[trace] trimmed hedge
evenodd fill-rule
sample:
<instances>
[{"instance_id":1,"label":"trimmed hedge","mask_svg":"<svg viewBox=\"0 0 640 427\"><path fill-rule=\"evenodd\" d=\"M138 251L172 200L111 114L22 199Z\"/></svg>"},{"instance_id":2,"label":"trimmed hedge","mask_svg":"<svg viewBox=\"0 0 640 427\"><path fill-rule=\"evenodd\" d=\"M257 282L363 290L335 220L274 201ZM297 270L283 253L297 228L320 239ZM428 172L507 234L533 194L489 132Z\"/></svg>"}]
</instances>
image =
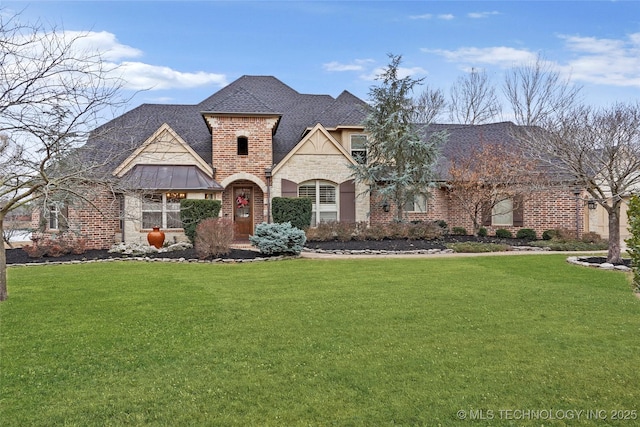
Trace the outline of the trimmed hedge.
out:
<instances>
[{"instance_id":1,"label":"trimmed hedge","mask_svg":"<svg viewBox=\"0 0 640 427\"><path fill-rule=\"evenodd\" d=\"M217 200L203 199L182 199L180 202L181 208L180 215L185 234L193 245L195 242L196 228L202 219L211 218L218 218L221 207L221 201Z\"/></svg>"},{"instance_id":2,"label":"trimmed hedge","mask_svg":"<svg viewBox=\"0 0 640 427\"><path fill-rule=\"evenodd\" d=\"M274 197L272 200L271 212L274 223L285 223L289 222L293 226L301 230L309 228L311 224L312 212L312 201L308 198L294 198Z\"/></svg>"}]
</instances>

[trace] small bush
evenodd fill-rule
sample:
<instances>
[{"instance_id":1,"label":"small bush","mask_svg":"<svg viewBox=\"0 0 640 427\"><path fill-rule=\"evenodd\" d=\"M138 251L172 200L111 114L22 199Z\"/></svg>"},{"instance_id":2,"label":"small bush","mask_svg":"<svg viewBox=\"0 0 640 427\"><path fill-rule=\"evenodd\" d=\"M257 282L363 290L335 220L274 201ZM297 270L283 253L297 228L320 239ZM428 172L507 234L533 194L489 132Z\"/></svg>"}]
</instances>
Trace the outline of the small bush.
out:
<instances>
[{"instance_id":1,"label":"small bush","mask_svg":"<svg viewBox=\"0 0 640 427\"><path fill-rule=\"evenodd\" d=\"M201 259L214 258L230 253L231 248L234 238L234 229L232 220L221 218L208 218L200 221L196 228L195 243L194 245L197 256Z\"/></svg>"},{"instance_id":2,"label":"small bush","mask_svg":"<svg viewBox=\"0 0 640 427\"><path fill-rule=\"evenodd\" d=\"M495 236L498 238L512 238L513 236L512 232L508 230L504 229L497 229L495 233Z\"/></svg>"},{"instance_id":3,"label":"small bush","mask_svg":"<svg viewBox=\"0 0 640 427\"><path fill-rule=\"evenodd\" d=\"M565 228L556 228L558 229L545 230L542 235L543 240L547 240L568 241L573 241L576 239L576 235L575 231L572 231Z\"/></svg>"},{"instance_id":4,"label":"small bush","mask_svg":"<svg viewBox=\"0 0 640 427\"><path fill-rule=\"evenodd\" d=\"M477 236L480 237L486 237L488 236L488 232L486 228L484 227L480 227L478 230Z\"/></svg>"},{"instance_id":5,"label":"small bush","mask_svg":"<svg viewBox=\"0 0 640 427\"><path fill-rule=\"evenodd\" d=\"M447 248L454 250L454 252L459 253L474 253L497 252L510 251L510 246L505 244L488 243L474 242L463 242L461 243L456 243L446 244Z\"/></svg>"},{"instance_id":6,"label":"small bush","mask_svg":"<svg viewBox=\"0 0 640 427\"><path fill-rule=\"evenodd\" d=\"M187 236L192 244L195 242L196 228L201 221L208 218L218 218L221 207L221 201L217 200L201 199L182 199L180 202L180 216L185 235Z\"/></svg>"},{"instance_id":7,"label":"small bush","mask_svg":"<svg viewBox=\"0 0 640 427\"><path fill-rule=\"evenodd\" d=\"M257 226L255 234L249 237L251 244L259 249L261 253L270 255L279 254L289 254L298 255L302 250L306 241L306 237L305 232L293 226L288 222L284 223L277 223L271 224L263 223Z\"/></svg>"},{"instance_id":8,"label":"small bush","mask_svg":"<svg viewBox=\"0 0 640 427\"><path fill-rule=\"evenodd\" d=\"M451 234L454 235L462 236L463 235L467 235L467 230L463 227L453 227L451 231Z\"/></svg>"},{"instance_id":9,"label":"small bush","mask_svg":"<svg viewBox=\"0 0 640 427\"><path fill-rule=\"evenodd\" d=\"M439 238L444 234L443 229L436 224L432 222L426 222L418 221L408 225L408 238L412 240L431 240Z\"/></svg>"},{"instance_id":10,"label":"small bush","mask_svg":"<svg viewBox=\"0 0 640 427\"><path fill-rule=\"evenodd\" d=\"M448 223L444 220L438 220L434 221L435 226L436 225L442 230L442 234L447 234L449 231Z\"/></svg>"},{"instance_id":11,"label":"small bush","mask_svg":"<svg viewBox=\"0 0 640 427\"><path fill-rule=\"evenodd\" d=\"M88 242L86 238L70 231L55 236L38 239L34 239L33 244L25 246L22 248L30 258L49 257L58 257L69 254L74 254L78 255L86 252Z\"/></svg>"},{"instance_id":12,"label":"small bush","mask_svg":"<svg viewBox=\"0 0 640 427\"><path fill-rule=\"evenodd\" d=\"M335 239L340 242L346 242L352 240L354 235L356 234L356 224L347 222L333 222L335 232Z\"/></svg>"},{"instance_id":13,"label":"small bush","mask_svg":"<svg viewBox=\"0 0 640 427\"><path fill-rule=\"evenodd\" d=\"M580 240L583 242L588 243L599 243L603 241L602 237L599 234L595 232L587 232L582 235L582 236Z\"/></svg>"},{"instance_id":14,"label":"small bush","mask_svg":"<svg viewBox=\"0 0 640 427\"><path fill-rule=\"evenodd\" d=\"M521 228L516 234L516 238L521 239L528 240L530 241L537 240L537 236L536 231L530 228Z\"/></svg>"},{"instance_id":15,"label":"small bush","mask_svg":"<svg viewBox=\"0 0 640 427\"><path fill-rule=\"evenodd\" d=\"M364 240L370 240L379 241L385 239L387 236L387 231L385 226L381 224L377 224L369 227L365 229L360 233Z\"/></svg>"}]
</instances>

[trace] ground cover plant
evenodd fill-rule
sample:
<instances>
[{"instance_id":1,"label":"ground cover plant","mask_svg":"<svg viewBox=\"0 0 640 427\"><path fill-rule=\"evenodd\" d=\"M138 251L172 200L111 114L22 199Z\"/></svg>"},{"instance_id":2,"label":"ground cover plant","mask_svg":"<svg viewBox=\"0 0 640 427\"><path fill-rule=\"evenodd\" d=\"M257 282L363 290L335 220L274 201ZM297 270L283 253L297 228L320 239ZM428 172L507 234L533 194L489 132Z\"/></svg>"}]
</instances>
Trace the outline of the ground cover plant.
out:
<instances>
[{"instance_id":1,"label":"ground cover plant","mask_svg":"<svg viewBox=\"0 0 640 427\"><path fill-rule=\"evenodd\" d=\"M628 274L571 266L558 254L412 259L314 260L303 259L245 264L194 264L119 262L9 268L10 299L0 305L0 417L4 426L40 426L63 425L101 426L140 425L166 426L429 425L458 426L481 425L634 425L634 420L613 421L614 416L637 418L640 375L638 364L640 320L640 301L632 294ZM574 411L605 411L582 415L580 420L518 419L504 410L553 411L554 417ZM479 421L480 411L494 419Z\"/></svg>"}]
</instances>

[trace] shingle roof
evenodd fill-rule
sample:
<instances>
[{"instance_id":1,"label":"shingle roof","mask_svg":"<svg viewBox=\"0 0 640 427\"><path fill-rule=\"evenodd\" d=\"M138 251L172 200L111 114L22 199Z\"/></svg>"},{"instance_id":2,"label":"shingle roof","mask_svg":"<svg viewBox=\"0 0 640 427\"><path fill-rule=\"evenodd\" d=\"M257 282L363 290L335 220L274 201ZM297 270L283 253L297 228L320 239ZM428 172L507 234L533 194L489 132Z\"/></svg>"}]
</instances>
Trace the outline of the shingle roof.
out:
<instances>
[{"instance_id":1,"label":"shingle roof","mask_svg":"<svg viewBox=\"0 0 640 427\"><path fill-rule=\"evenodd\" d=\"M114 154L109 166L114 168L121 162L136 148L152 135L165 122L209 164L216 163L212 157L211 136L202 117L202 112L270 114L281 116L273 141L273 162L277 164L298 143L305 129L320 123L326 127L335 127L339 125L360 125L365 117L363 101L346 91L336 98L326 95L315 95L301 94L272 76L243 76L196 105L178 105L144 104L112 120L94 131L87 144L86 148L95 148L98 152Z\"/></svg>"}]
</instances>

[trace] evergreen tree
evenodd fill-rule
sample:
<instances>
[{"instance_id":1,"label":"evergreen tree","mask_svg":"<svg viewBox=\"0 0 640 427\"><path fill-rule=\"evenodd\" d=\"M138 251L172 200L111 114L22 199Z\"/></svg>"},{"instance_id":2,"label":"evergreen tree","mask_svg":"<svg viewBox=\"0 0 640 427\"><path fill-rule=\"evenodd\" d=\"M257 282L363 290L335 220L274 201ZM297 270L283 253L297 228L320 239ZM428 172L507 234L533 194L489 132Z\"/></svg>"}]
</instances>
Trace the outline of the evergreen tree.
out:
<instances>
[{"instance_id":1,"label":"evergreen tree","mask_svg":"<svg viewBox=\"0 0 640 427\"><path fill-rule=\"evenodd\" d=\"M402 57L389 54L390 64L378 78L383 83L379 86L373 86L370 90L370 107L364 123L365 131L368 135L366 160L352 167L354 180L368 184L369 190L380 203L393 203L396 210L395 218L401 221L404 217L404 205L421 195L427 198L434 179L434 171L441 143L447 138L444 133L428 133L428 124L417 125L413 120L420 105L411 98L415 86L421 84L422 79L414 79L409 76L399 78Z\"/></svg>"}]
</instances>

